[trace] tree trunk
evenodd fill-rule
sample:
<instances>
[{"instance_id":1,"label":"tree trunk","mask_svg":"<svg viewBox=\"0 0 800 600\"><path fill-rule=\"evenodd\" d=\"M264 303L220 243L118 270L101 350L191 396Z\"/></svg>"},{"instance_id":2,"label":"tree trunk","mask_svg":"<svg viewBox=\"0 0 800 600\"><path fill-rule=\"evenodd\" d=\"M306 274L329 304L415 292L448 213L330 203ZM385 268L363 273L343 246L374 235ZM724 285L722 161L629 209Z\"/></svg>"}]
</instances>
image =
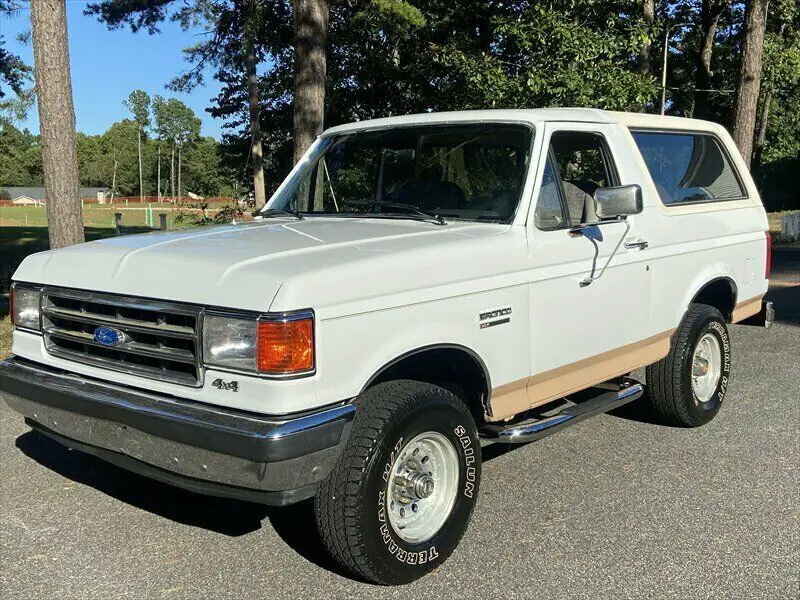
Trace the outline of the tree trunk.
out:
<instances>
[{"instance_id":1,"label":"tree trunk","mask_svg":"<svg viewBox=\"0 0 800 600\"><path fill-rule=\"evenodd\" d=\"M142 166L141 138L141 129L142 131L141 124L138 128L138 150L139 172L140 194L140 201L144 203L143 177Z\"/></svg>"},{"instance_id":2,"label":"tree trunk","mask_svg":"<svg viewBox=\"0 0 800 600\"><path fill-rule=\"evenodd\" d=\"M702 0L701 12L700 47L698 52L695 76L695 88L693 117L698 118L707 118L710 113L710 94L709 90L712 86L712 80L713 72L711 68L711 62L715 37L719 19L724 6L719 0Z\"/></svg>"},{"instance_id":3,"label":"tree trunk","mask_svg":"<svg viewBox=\"0 0 800 600\"><path fill-rule=\"evenodd\" d=\"M755 147L753 154L753 165L751 169L753 176L756 181L757 185L761 183L761 170L762 154L767 132L769 127L769 121L771 104L774 88L774 82L768 82L764 94L762 101L762 112L758 127L758 133L756 138ZM787 24L782 22L778 35L782 42L783 40Z\"/></svg>"},{"instance_id":4,"label":"tree trunk","mask_svg":"<svg viewBox=\"0 0 800 600\"><path fill-rule=\"evenodd\" d=\"M161 179L161 166L160 145L159 141L157 148L158 157L157 160L157 192L158 202L160 203L162 202Z\"/></svg>"},{"instance_id":5,"label":"tree trunk","mask_svg":"<svg viewBox=\"0 0 800 600\"><path fill-rule=\"evenodd\" d=\"M260 99L256 67L257 63L255 44L255 31L258 21L254 0L249 0L245 34L246 52L246 63L248 83L248 99L251 135L251 153L255 202L256 210L262 208L266 203L265 183L263 161L262 138L260 123Z\"/></svg>"},{"instance_id":6,"label":"tree trunk","mask_svg":"<svg viewBox=\"0 0 800 600\"><path fill-rule=\"evenodd\" d=\"M298 162L308 148L323 129L326 70L326 50L330 11L329 0L295 0L294 5L295 49L294 122L294 162Z\"/></svg>"},{"instance_id":7,"label":"tree trunk","mask_svg":"<svg viewBox=\"0 0 800 600\"><path fill-rule=\"evenodd\" d=\"M748 0L745 18L745 35L742 50L742 61L737 99L734 116L733 137L745 162L749 168L751 161L758 100L760 89L760 82L765 31L769 0Z\"/></svg>"},{"instance_id":8,"label":"tree trunk","mask_svg":"<svg viewBox=\"0 0 800 600\"><path fill-rule=\"evenodd\" d=\"M114 161L113 171L112 178L112 184L111 188L112 192L112 203L113 205L113 200L116 190L116 175L117 171L118 161L115 156Z\"/></svg>"},{"instance_id":9,"label":"tree trunk","mask_svg":"<svg viewBox=\"0 0 800 600\"><path fill-rule=\"evenodd\" d=\"M637 67L639 72L644 75L650 75L652 72L651 58L652 52L652 44L648 37L647 41L642 43L640 50ZM643 20L650 29L655 21L655 0L643 0Z\"/></svg>"},{"instance_id":10,"label":"tree trunk","mask_svg":"<svg viewBox=\"0 0 800 600\"><path fill-rule=\"evenodd\" d=\"M177 191L179 200L182 196L181 179L182 155L182 145L178 145L178 158L177 181Z\"/></svg>"},{"instance_id":11,"label":"tree trunk","mask_svg":"<svg viewBox=\"0 0 800 600\"><path fill-rule=\"evenodd\" d=\"M753 163L751 169L751 173L758 186L761 182L761 161L762 153L769 121L770 106L772 97L772 88L768 87L764 95L762 102L762 110L753 155Z\"/></svg>"},{"instance_id":12,"label":"tree trunk","mask_svg":"<svg viewBox=\"0 0 800 600\"><path fill-rule=\"evenodd\" d=\"M174 145L171 150L170 180L172 202L175 202L175 150Z\"/></svg>"},{"instance_id":13,"label":"tree trunk","mask_svg":"<svg viewBox=\"0 0 800 600\"><path fill-rule=\"evenodd\" d=\"M71 82L65 0L32 0L30 4L34 57L34 66L42 148L44 179L47 197L47 212L50 247L54 249L85 241L83 226L77 164L75 118Z\"/></svg>"}]
</instances>

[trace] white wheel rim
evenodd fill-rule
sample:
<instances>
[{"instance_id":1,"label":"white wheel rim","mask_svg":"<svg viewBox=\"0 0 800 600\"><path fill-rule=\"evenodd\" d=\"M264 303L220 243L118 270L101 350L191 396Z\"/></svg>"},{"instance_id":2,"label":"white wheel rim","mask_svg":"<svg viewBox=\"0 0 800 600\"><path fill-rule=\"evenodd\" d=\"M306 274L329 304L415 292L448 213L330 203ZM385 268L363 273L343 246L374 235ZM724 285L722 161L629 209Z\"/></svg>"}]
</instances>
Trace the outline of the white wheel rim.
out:
<instances>
[{"instance_id":1,"label":"white wheel rim","mask_svg":"<svg viewBox=\"0 0 800 600\"><path fill-rule=\"evenodd\" d=\"M721 373L721 351L720 344L716 336L711 333L706 333L698 342L695 348L692 364L692 384L695 397L701 402L705 403L711 400L717 388Z\"/></svg>"},{"instance_id":2,"label":"white wheel rim","mask_svg":"<svg viewBox=\"0 0 800 600\"><path fill-rule=\"evenodd\" d=\"M459 459L455 446L447 437L437 432L425 432L415 437L402 448L394 462L387 486L386 507L389 522L396 534L404 541L415 544L422 543L433 537L442 527L450 515L456 499L459 476Z\"/></svg>"}]
</instances>

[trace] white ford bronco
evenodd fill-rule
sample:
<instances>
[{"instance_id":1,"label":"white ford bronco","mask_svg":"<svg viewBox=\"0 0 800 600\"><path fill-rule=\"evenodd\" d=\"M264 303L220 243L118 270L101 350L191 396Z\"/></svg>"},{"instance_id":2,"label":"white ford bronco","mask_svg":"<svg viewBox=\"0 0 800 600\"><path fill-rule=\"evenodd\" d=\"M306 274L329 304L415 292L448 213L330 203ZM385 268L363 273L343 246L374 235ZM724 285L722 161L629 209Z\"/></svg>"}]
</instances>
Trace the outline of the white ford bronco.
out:
<instances>
[{"instance_id":1,"label":"white ford bronco","mask_svg":"<svg viewBox=\"0 0 800 600\"><path fill-rule=\"evenodd\" d=\"M386 584L410 582L435 568L453 552L469 522L481 484L481 438L503 443L527 442L644 396L644 386L627 375L646 366L647 406L665 423L692 428L709 422L720 410L730 381L732 354L727 325L748 319L769 326L775 315L763 298L768 286L770 251L767 219L755 186L729 135L718 125L694 120L583 109L540 109L425 114L355 123L325 130L252 223L114 238L28 256L13 276L13 356L0 364L3 399L34 429L63 443L149 477L199 492L282 506L312 498L323 544L340 563L361 579Z\"/></svg>"}]
</instances>

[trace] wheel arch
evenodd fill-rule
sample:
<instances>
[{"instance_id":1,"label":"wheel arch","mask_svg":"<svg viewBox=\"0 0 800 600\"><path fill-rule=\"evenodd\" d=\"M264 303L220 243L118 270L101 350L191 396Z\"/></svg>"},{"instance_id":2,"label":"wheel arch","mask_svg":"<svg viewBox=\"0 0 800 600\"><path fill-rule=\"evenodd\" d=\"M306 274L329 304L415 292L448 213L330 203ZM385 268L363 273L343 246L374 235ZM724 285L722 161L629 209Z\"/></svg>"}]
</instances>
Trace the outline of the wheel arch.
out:
<instances>
[{"instance_id":1,"label":"wheel arch","mask_svg":"<svg viewBox=\"0 0 800 600\"><path fill-rule=\"evenodd\" d=\"M692 304L698 303L707 304L716 308L725 318L726 322L730 323L732 320L733 312L736 306L738 292L738 288L734 279L728 275L719 275L709 279L696 288L685 308L686 310Z\"/></svg>"},{"instance_id":2,"label":"wheel arch","mask_svg":"<svg viewBox=\"0 0 800 600\"><path fill-rule=\"evenodd\" d=\"M387 362L372 374L361 388L360 393L379 383L399 379L410 379L439 385L448 389L463 400L470 410L477 422L482 422L488 409L491 392L491 376L485 362L475 351L461 344L449 343L441 343L427 345L407 351Z\"/></svg>"}]
</instances>

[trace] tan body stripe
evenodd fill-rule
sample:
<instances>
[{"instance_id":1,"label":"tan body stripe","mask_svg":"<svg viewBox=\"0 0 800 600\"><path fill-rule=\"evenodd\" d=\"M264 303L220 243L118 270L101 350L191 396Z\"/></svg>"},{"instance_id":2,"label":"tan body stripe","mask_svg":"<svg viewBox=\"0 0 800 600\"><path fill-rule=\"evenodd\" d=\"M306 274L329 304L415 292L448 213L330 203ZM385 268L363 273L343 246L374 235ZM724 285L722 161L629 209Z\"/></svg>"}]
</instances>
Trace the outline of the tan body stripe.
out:
<instances>
[{"instance_id":1,"label":"tan body stripe","mask_svg":"<svg viewBox=\"0 0 800 600\"><path fill-rule=\"evenodd\" d=\"M737 323L745 319L757 314L761 311L763 294L739 303L735 307L732 314L732 323Z\"/></svg>"},{"instance_id":2,"label":"tan body stripe","mask_svg":"<svg viewBox=\"0 0 800 600\"><path fill-rule=\"evenodd\" d=\"M666 356L670 349L670 337L674 330L670 330L635 343L631 344L523 379L500 386L492 390L491 404L492 416L486 420L495 421L507 418L524 411L632 371L656 362Z\"/></svg>"}]
</instances>

